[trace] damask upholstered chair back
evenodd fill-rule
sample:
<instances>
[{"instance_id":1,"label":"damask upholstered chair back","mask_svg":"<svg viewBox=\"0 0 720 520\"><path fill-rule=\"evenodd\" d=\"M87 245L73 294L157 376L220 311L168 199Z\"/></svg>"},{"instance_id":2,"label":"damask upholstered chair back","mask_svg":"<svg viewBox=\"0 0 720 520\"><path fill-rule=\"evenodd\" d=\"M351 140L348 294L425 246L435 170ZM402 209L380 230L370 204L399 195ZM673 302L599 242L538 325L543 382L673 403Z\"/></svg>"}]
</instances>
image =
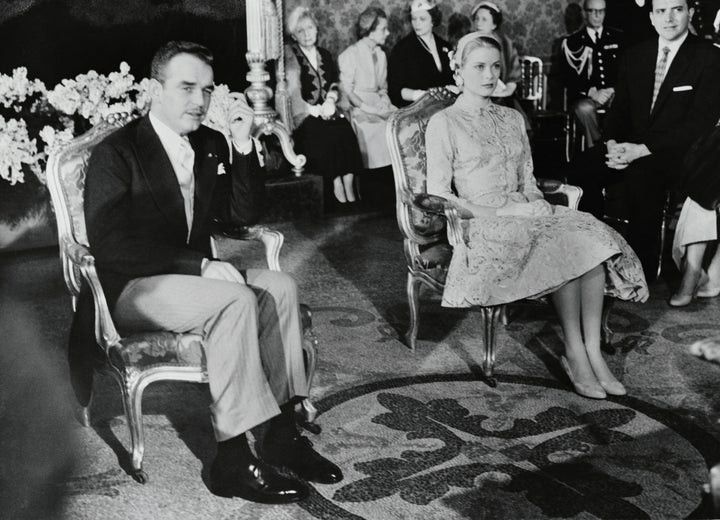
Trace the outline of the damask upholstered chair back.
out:
<instances>
[{"instance_id":1,"label":"damask upholstered chair back","mask_svg":"<svg viewBox=\"0 0 720 520\"><path fill-rule=\"evenodd\" d=\"M411 324L405 338L409 348L415 349L418 321L418 300L419 286L423 284L437 291L442 290L453 249L448 241L448 220L445 213L446 205L441 197L428 196L426 192L427 168L425 137L426 129L431 116L454 103L456 95L444 88L432 88L427 94L411 105L395 112L388 121L387 136L394 176L396 196L396 214L399 228L403 236L404 249L408 270L407 288L411 317Z\"/></svg>"},{"instance_id":2,"label":"damask upholstered chair back","mask_svg":"<svg viewBox=\"0 0 720 520\"><path fill-rule=\"evenodd\" d=\"M100 123L50 156L47 167L47 180L56 216L64 278L74 304L79 294L81 283L81 275L78 267L72 265L67 256L67 245L74 244L89 247L84 216L84 187L88 161L94 147L108 135L124 124L127 120L118 118L116 121Z\"/></svg>"}]
</instances>

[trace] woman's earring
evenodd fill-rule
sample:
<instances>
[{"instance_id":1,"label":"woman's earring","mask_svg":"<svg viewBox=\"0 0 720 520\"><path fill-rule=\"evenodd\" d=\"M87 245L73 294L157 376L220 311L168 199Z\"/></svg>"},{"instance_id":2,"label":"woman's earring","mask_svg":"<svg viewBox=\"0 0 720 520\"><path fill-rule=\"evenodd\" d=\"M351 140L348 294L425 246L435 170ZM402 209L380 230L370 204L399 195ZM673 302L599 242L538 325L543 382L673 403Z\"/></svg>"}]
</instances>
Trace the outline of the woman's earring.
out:
<instances>
[{"instance_id":1,"label":"woman's earring","mask_svg":"<svg viewBox=\"0 0 720 520\"><path fill-rule=\"evenodd\" d=\"M462 87L464 82L463 78L460 76L456 76L455 78L455 82L458 87Z\"/></svg>"}]
</instances>

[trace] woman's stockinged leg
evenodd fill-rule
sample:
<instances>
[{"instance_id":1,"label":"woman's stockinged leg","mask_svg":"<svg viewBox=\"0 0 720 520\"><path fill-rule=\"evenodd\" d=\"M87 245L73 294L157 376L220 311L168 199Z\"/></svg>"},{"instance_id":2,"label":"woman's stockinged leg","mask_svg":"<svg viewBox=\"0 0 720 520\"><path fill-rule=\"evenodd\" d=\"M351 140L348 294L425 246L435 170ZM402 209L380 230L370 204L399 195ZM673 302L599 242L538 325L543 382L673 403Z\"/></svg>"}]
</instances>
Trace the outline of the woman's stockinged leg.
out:
<instances>
[{"instance_id":1,"label":"woman's stockinged leg","mask_svg":"<svg viewBox=\"0 0 720 520\"><path fill-rule=\"evenodd\" d=\"M355 202L356 200L354 189L354 173L348 173L343 176L342 179L346 196L348 202Z\"/></svg>"},{"instance_id":2,"label":"woman's stockinged leg","mask_svg":"<svg viewBox=\"0 0 720 520\"><path fill-rule=\"evenodd\" d=\"M552 294L552 299L558 315L563 332L565 345L565 354L569 369L572 374L568 374L576 385L588 385L593 386L599 389L599 385L588 359L582 333L581 322L582 290L581 279L577 278L567 283Z\"/></svg>"},{"instance_id":3,"label":"woman's stockinged leg","mask_svg":"<svg viewBox=\"0 0 720 520\"><path fill-rule=\"evenodd\" d=\"M688 305L694 298L698 290L699 286L707 281L702 268L703 260L708 242L695 242L687 245L685 251L682 261L681 267L682 275L679 287L669 300L670 305L676 307Z\"/></svg>"},{"instance_id":4,"label":"woman's stockinged leg","mask_svg":"<svg viewBox=\"0 0 720 520\"><path fill-rule=\"evenodd\" d=\"M584 342L590 364L598 380L605 390L613 394L624 394L625 390L609 369L602 355L601 348L601 327L605 280L605 272L602 263L580 277L581 291L581 310Z\"/></svg>"},{"instance_id":5,"label":"woman's stockinged leg","mask_svg":"<svg viewBox=\"0 0 720 520\"><path fill-rule=\"evenodd\" d=\"M341 203L346 203L347 200L344 187L342 177L338 176L333 179L333 183L334 195L337 200Z\"/></svg>"}]
</instances>

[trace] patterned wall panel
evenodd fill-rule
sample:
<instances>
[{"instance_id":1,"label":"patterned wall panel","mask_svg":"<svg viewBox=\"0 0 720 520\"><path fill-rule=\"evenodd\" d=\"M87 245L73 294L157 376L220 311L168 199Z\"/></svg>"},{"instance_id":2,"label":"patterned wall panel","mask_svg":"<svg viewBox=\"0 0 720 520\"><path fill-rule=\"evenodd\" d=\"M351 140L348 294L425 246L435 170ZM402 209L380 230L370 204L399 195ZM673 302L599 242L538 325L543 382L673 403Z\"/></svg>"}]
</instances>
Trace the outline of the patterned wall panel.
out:
<instances>
[{"instance_id":1,"label":"patterned wall panel","mask_svg":"<svg viewBox=\"0 0 720 520\"><path fill-rule=\"evenodd\" d=\"M407 8L409 0L358 0L285 0L286 13L298 5L305 5L313 9L318 19L321 31L320 37L321 45L329 49L335 56L355 40L354 31L354 24L359 14L367 7L371 5L383 8L388 15L391 34L387 42L388 50L400 38L411 30L407 17ZM563 22L563 12L569 0L494 0L504 13L505 20L503 24L505 32L513 39L521 53L543 56L550 56L553 39L565 33ZM471 0L443 0L438 4L443 13L443 24L438 32L444 36L446 29L446 20L454 11L468 15L477 1Z\"/></svg>"}]
</instances>

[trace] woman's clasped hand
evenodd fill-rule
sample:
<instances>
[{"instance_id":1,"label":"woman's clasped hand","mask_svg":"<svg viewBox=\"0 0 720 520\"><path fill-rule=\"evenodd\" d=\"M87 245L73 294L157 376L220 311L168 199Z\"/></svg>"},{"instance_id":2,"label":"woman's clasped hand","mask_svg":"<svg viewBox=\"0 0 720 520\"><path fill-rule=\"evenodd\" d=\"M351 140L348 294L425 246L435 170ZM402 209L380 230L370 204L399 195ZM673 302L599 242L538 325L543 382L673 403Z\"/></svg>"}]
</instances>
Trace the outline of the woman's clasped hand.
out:
<instances>
[{"instance_id":1,"label":"woman's clasped hand","mask_svg":"<svg viewBox=\"0 0 720 520\"><path fill-rule=\"evenodd\" d=\"M496 216L502 216L536 217L549 216L554 214L553 206L543 199L538 199L531 202L519 202L509 201L503 206L496 210Z\"/></svg>"}]
</instances>

